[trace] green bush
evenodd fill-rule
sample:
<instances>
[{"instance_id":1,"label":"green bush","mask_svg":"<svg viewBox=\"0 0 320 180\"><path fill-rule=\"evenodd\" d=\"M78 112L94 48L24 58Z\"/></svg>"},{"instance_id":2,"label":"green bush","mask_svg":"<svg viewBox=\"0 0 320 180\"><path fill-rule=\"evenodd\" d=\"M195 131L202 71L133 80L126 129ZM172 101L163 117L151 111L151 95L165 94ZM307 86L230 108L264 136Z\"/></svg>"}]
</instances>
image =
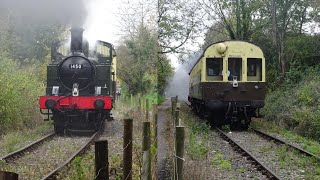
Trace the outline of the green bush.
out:
<instances>
[{"instance_id":1,"label":"green bush","mask_svg":"<svg viewBox=\"0 0 320 180\"><path fill-rule=\"evenodd\" d=\"M262 110L262 114L264 115L266 119L274 121L279 125L286 128L293 130L304 136L314 138L312 139L320 140L320 88L319 84L320 80L320 76L317 70L309 68L311 69L306 70L303 72L304 76L300 82L296 83L288 83L274 91L268 94L265 100L265 106Z\"/></svg>"},{"instance_id":2,"label":"green bush","mask_svg":"<svg viewBox=\"0 0 320 180\"><path fill-rule=\"evenodd\" d=\"M39 95L43 94L45 88L41 84L36 74L38 74L39 70L31 66L27 68L19 68L18 64L11 60L5 57L0 57L0 112L0 135L10 130L14 130L21 129L25 127L34 127L35 123L42 122L41 120L38 107L39 107L38 102Z\"/></svg>"}]
</instances>

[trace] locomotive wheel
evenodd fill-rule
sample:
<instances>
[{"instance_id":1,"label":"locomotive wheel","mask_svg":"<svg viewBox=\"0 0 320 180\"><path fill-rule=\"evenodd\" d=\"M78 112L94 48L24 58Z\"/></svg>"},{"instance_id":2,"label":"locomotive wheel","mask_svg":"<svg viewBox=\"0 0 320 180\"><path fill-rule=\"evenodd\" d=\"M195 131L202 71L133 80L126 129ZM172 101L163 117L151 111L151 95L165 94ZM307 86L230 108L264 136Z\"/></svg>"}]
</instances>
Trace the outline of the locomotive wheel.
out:
<instances>
[{"instance_id":1,"label":"locomotive wheel","mask_svg":"<svg viewBox=\"0 0 320 180\"><path fill-rule=\"evenodd\" d=\"M247 119L243 119L240 123L241 130L248 130L251 120L251 117Z\"/></svg>"},{"instance_id":2,"label":"locomotive wheel","mask_svg":"<svg viewBox=\"0 0 320 180\"><path fill-rule=\"evenodd\" d=\"M56 123L55 121L54 126L54 130L56 134L60 135L64 135L64 129L65 131L64 126L64 125L60 123Z\"/></svg>"},{"instance_id":3,"label":"locomotive wheel","mask_svg":"<svg viewBox=\"0 0 320 180\"><path fill-rule=\"evenodd\" d=\"M230 125L230 129L231 131L235 131L239 129L239 123L237 122L231 122Z\"/></svg>"}]
</instances>

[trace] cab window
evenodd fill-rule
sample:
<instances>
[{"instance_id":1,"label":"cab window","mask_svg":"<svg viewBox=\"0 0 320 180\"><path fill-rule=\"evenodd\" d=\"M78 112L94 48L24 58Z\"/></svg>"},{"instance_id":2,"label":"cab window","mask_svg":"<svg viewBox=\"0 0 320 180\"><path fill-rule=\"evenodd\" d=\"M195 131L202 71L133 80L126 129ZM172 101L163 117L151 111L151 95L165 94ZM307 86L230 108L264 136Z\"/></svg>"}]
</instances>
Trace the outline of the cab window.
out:
<instances>
[{"instance_id":1,"label":"cab window","mask_svg":"<svg viewBox=\"0 0 320 180\"><path fill-rule=\"evenodd\" d=\"M228 79L229 81L234 79L238 79L236 80L240 81L242 80L242 58L228 58Z\"/></svg>"},{"instance_id":2,"label":"cab window","mask_svg":"<svg viewBox=\"0 0 320 180\"><path fill-rule=\"evenodd\" d=\"M70 47L66 46L68 45L62 44L58 47L57 48L57 53L58 53L64 56L68 56L70 53Z\"/></svg>"},{"instance_id":3,"label":"cab window","mask_svg":"<svg viewBox=\"0 0 320 180\"><path fill-rule=\"evenodd\" d=\"M98 43L97 42L96 51L99 55L101 57L110 57L110 48L106 46L102 45L104 44Z\"/></svg>"},{"instance_id":4,"label":"cab window","mask_svg":"<svg viewBox=\"0 0 320 180\"><path fill-rule=\"evenodd\" d=\"M223 59L221 58L207 58L206 64L207 70L207 76L221 76L222 74L222 65Z\"/></svg>"},{"instance_id":5,"label":"cab window","mask_svg":"<svg viewBox=\"0 0 320 180\"><path fill-rule=\"evenodd\" d=\"M247 72L248 80L251 81L261 81L262 79L262 59L258 58L248 58L247 61Z\"/></svg>"}]
</instances>

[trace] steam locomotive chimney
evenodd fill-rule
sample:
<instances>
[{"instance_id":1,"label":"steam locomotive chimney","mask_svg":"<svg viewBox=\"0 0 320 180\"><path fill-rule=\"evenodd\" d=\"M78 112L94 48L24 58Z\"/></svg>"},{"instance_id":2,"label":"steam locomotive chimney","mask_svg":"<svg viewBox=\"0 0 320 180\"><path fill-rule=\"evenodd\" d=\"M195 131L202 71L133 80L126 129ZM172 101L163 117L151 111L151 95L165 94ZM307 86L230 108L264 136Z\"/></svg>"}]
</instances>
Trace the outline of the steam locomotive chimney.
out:
<instances>
[{"instance_id":1,"label":"steam locomotive chimney","mask_svg":"<svg viewBox=\"0 0 320 180\"><path fill-rule=\"evenodd\" d=\"M84 29L80 28L71 28L71 51L72 53L77 52L83 52L82 46L83 34Z\"/></svg>"}]
</instances>

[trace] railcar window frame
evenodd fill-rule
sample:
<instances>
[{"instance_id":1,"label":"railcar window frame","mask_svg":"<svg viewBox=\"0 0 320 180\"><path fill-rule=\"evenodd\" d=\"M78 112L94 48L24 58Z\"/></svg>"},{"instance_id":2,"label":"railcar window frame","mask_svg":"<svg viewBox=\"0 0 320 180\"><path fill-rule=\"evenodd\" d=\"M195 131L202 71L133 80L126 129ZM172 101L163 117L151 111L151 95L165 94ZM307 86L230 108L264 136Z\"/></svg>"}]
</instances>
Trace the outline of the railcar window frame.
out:
<instances>
[{"instance_id":1,"label":"railcar window frame","mask_svg":"<svg viewBox=\"0 0 320 180\"><path fill-rule=\"evenodd\" d=\"M262 58L247 58L247 77L256 77L258 78L258 81L262 81L262 74L263 72L262 67L263 69L262 64ZM259 73L260 71L260 75L261 76L257 77L258 75L258 69L260 70ZM251 68L252 67L254 68Z\"/></svg>"},{"instance_id":2,"label":"railcar window frame","mask_svg":"<svg viewBox=\"0 0 320 180\"><path fill-rule=\"evenodd\" d=\"M206 72L207 76L211 76L209 77L216 76L222 76L223 66L223 58L206 58Z\"/></svg>"}]
</instances>

